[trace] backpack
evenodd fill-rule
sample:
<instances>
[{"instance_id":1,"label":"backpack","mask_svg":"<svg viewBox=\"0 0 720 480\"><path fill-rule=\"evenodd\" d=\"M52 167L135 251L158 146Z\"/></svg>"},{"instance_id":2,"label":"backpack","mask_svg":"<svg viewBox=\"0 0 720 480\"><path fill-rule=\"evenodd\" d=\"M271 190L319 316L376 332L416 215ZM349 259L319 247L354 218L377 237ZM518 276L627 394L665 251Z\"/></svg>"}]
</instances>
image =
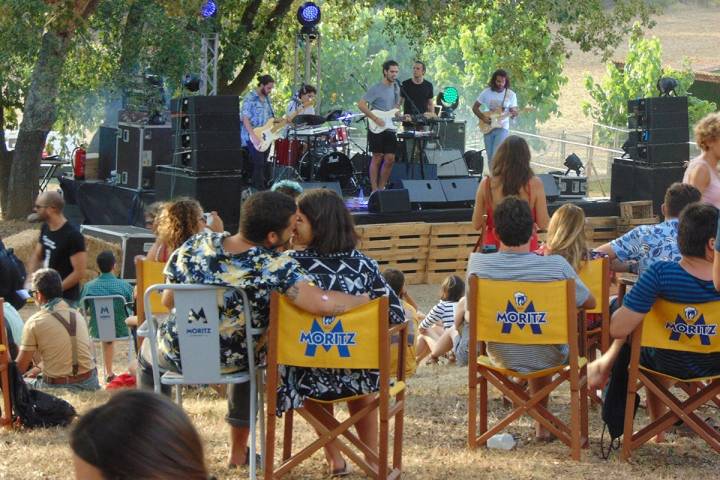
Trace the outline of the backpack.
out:
<instances>
[{"instance_id":1,"label":"backpack","mask_svg":"<svg viewBox=\"0 0 720 480\"><path fill-rule=\"evenodd\" d=\"M25 382L17 367L15 362L9 362L10 387L14 416L21 425L27 428L62 426L67 426L77 414L73 406L64 400L50 394L29 387Z\"/></svg>"},{"instance_id":2,"label":"backpack","mask_svg":"<svg viewBox=\"0 0 720 480\"><path fill-rule=\"evenodd\" d=\"M603 392L602 419L604 423L603 430L601 437L601 451L603 458L607 459L610 453L614 450L619 448L619 440L616 442L623 434L627 397L627 388L629 377L628 369L630 360L630 346L626 343L622 348L612 368L609 381ZM606 452L604 448L604 436L606 427L610 436L610 444ZM634 406L633 419L640 404L640 397L636 392Z\"/></svg>"},{"instance_id":3,"label":"backpack","mask_svg":"<svg viewBox=\"0 0 720 480\"><path fill-rule=\"evenodd\" d=\"M12 248L6 248L0 240L0 296L4 297L16 310L20 310L26 303L25 299L15 292L22 289L26 280L26 271L23 263L15 254Z\"/></svg>"}]
</instances>

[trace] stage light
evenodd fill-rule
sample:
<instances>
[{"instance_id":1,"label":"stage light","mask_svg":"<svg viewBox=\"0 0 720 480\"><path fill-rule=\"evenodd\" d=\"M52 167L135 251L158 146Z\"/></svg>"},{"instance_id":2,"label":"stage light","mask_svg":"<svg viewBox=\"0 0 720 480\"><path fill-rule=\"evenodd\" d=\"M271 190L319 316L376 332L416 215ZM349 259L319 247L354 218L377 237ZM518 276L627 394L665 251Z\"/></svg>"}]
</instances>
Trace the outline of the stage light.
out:
<instances>
[{"instance_id":1,"label":"stage light","mask_svg":"<svg viewBox=\"0 0 720 480\"><path fill-rule=\"evenodd\" d=\"M186 74L182 81L182 86L191 92L197 92L200 88L200 76L196 74Z\"/></svg>"},{"instance_id":2,"label":"stage light","mask_svg":"<svg viewBox=\"0 0 720 480\"><path fill-rule=\"evenodd\" d=\"M309 36L311 40L316 39L319 34L317 27L321 20L321 12L319 7L313 2L305 2L298 8L297 15L297 21L302 25L301 33Z\"/></svg>"},{"instance_id":3,"label":"stage light","mask_svg":"<svg viewBox=\"0 0 720 480\"><path fill-rule=\"evenodd\" d=\"M200 7L200 15L205 18L214 17L217 13L217 5L214 0L206 0L204 4Z\"/></svg>"},{"instance_id":4,"label":"stage light","mask_svg":"<svg viewBox=\"0 0 720 480\"><path fill-rule=\"evenodd\" d=\"M566 175L571 171L575 171L577 176L581 176L581 170L584 170L584 166L582 161L575 153L571 153L565 160L563 165L567 167Z\"/></svg>"},{"instance_id":5,"label":"stage light","mask_svg":"<svg viewBox=\"0 0 720 480\"><path fill-rule=\"evenodd\" d=\"M657 87L660 93L660 96L670 96L671 92L675 96L677 96L675 89L679 86L679 82L675 79L671 77L664 77L659 79L657 83Z\"/></svg>"},{"instance_id":6,"label":"stage light","mask_svg":"<svg viewBox=\"0 0 720 480\"><path fill-rule=\"evenodd\" d=\"M441 116L444 118L452 118L454 115L454 110L459 106L459 93L456 87L451 86L447 87L438 94L436 101L442 108Z\"/></svg>"}]
</instances>

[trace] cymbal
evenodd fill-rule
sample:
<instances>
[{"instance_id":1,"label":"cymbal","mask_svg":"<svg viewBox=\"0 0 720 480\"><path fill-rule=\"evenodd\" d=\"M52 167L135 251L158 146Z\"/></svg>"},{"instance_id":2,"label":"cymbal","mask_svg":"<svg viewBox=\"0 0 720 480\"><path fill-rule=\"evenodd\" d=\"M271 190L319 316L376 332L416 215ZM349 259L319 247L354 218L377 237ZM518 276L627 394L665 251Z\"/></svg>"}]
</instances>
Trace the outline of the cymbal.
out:
<instances>
[{"instance_id":1,"label":"cymbal","mask_svg":"<svg viewBox=\"0 0 720 480\"><path fill-rule=\"evenodd\" d=\"M322 124L326 121L324 117L318 115L308 114L300 114L295 117L292 122L295 125L308 125L313 126Z\"/></svg>"},{"instance_id":2,"label":"cymbal","mask_svg":"<svg viewBox=\"0 0 720 480\"><path fill-rule=\"evenodd\" d=\"M343 113L343 111L339 109L335 109L328 112L325 116L325 120L328 121L335 121L339 119L339 117L341 117Z\"/></svg>"}]
</instances>

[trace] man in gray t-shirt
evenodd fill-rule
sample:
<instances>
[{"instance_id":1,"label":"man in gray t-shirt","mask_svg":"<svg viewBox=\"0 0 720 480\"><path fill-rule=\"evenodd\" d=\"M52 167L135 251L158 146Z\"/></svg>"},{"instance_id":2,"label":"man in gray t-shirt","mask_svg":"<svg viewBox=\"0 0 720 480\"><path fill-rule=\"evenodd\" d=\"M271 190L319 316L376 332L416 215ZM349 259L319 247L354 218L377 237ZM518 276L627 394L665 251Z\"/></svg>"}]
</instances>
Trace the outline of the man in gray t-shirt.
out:
<instances>
[{"instance_id":1,"label":"man in gray t-shirt","mask_svg":"<svg viewBox=\"0 0 720 480\"><path fill-rule=\"evenodd\" d=\"M376 112L389 112L399 108L400 98L400 91L399 86L396 82L399 71L398 63L392 60L387 60L383 65L383 80L371 87L358 103L358 107L368 118L371 127L377 127L383 130L378 133L368 132L368 147L372 154L372 158L369 170L370 179L373 191L384 189L390 176L397 146L396 133L396 128L391 119L392 115L382 117Z\"/></svg>"}]
</instances>

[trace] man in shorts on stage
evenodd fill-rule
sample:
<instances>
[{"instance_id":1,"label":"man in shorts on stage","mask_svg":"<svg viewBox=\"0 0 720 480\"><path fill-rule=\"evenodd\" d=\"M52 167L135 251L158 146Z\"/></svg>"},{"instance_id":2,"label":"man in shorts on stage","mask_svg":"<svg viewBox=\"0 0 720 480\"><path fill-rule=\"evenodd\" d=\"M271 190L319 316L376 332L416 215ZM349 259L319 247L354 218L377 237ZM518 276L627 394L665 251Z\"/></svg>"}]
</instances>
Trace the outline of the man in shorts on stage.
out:
<instances>
[{"instance_id":1,"label":"man in shorts on stage","mask_svg":"<svg viewBox=\"0 0 720 480\"><path fill-rule=\"evenodd\" d=\"M373 192L384 189L390 176L397 146L396 129L390 118L382 119L371 110L386 112L400 107L400 89L397 80L399 69L398 63L393 60L388 60L383 65L383 77L382 81L372 86L358 103L358 107L367 117L371 125L380 127L385 129L378 133L368 132L368 147L372 154L372 158L369 169L369 175Z\"/></svg>"}]
</instances>

